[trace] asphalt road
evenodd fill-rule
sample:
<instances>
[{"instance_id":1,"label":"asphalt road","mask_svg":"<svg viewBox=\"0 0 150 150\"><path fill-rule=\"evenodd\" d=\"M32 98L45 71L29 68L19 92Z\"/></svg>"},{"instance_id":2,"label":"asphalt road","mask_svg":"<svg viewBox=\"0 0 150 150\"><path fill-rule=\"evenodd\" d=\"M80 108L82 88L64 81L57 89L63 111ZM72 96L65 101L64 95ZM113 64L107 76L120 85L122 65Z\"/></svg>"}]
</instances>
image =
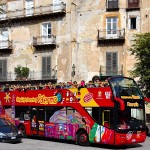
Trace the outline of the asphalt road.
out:
<instances>
[{"instance_id":1,"label":"asphalt road","mask_svg":"<svg viewBox=\"0 0 150 150\"><path fill-rule=\"evenodd\" d=\"M132 145L124 147L117 147L102 145L97 145L93 144L87 147L84 147L77 145L73 142L66 141L50 140L43 139L37 138L24 138L21 143L13 144L9 143L5 143L1 142L0 145L0 150L86 150L97 150L102 149L121 150L126 149L131 150L149 150L150 141L150 137L147 137L146 141L144 143L140 144Z\"/></svg>"}]
</instances>

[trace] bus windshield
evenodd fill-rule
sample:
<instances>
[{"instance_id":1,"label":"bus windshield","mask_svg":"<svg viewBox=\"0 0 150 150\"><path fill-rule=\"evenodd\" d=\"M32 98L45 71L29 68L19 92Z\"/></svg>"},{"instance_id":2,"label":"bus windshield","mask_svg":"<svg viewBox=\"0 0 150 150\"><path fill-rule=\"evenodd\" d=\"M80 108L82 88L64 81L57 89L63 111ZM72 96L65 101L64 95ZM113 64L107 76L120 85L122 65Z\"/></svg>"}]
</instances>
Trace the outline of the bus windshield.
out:
<instances>
[{"instance_id":1,"label":"bus windshield","mask_svg":"<svg viewBox=\"0 0 150 150\"><path fill-rule=\"evenodd\" d=\"M143 108L129 108L124 111L119 111L118 114L118 123L117 130L120 131L133 130L135 129L141 131L143 128L144 130L144 112Z\"/></svg>"},{"instance_id":2,"label":"bus windshield","mask_svg":"<svg viewBox=\"0 0 150 150\"><path fill-rule=\"evenodd\" d=\"M120 77L115 77L117 78L113 77L115 78L110 79L110 83L112 87L113 91L113 94L117 97L124 99L142 99L142 94L139 89L138 86L134 80L130 78Z\"/></svg>"}]
</instances>

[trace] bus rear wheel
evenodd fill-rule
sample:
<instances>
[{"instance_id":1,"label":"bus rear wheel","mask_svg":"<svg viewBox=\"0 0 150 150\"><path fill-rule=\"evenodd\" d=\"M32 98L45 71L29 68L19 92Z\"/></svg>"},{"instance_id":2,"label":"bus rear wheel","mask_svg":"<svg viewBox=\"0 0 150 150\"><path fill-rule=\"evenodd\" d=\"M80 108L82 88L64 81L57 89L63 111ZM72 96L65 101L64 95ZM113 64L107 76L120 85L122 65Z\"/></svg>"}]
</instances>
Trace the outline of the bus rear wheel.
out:
<instances>
[{"instance_id":1,"label":"bus rear wheel","mask_svg":"<svg viewBox=\"0 0 150 150\"><path fill-rule=\"evenodd\" d=\"M18 128L18 130L20 130L22 134L22 137L26 137L26 130L24 126L25 125L20 125Z\"/></svg>"},{"instance_id":2,"label":"bus rear wheel","mask_svg":"<svg viewBox=\"0 0 150 150\"><path fill-rule=\"evenodd\" d=\"M79 144L81 146L88 146L89 145L89 141L87 132L85 131L80 131L77 135L77 144Z\"/></svg>"}]
</instances>

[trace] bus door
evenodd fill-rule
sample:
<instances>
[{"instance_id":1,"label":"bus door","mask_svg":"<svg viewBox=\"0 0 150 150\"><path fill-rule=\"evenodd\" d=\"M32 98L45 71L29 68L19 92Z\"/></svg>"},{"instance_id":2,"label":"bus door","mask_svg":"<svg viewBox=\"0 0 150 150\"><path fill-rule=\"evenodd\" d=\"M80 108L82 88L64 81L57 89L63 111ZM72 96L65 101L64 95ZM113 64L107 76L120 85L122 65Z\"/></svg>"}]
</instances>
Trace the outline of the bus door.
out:
<instances>
[{"instance_id":1,"label":"bus door","mask_svg":"<svg viewBox=\"0 0 150 150\"><path fill-rule=\"evenodd\" d=\"M105 131L105 136L101 135L101 139L103 140L107 140L108 144L114 144L115 140L115 129L114 131L115 124L114 126L115 122L115 116L114 109L112 108L105 108L101 110L102 115L101 117L102 125L106 128Z\"/></svg>"},{"instance_id":2,"label":"bus door","mask_svg":"<svg viewBox=\"0 0 150 150\"><path fill-rule=\"evenodd\" d=\"M102 125L108 128L110 127L110 110L103 110L102 113Z\"/></svg>"},{"instance_id":3,"label":"bus door","mask_svg":"<svg viewBox=\"0 0 150 150\"><path fill-rule=\"evenodd\" d=\"M44 125L45 115L45 111L44 107L33 107L31 110L31 134L34 135L39 135L44 136L45 124Z\"/></svg>"},{"instance_id":4,"label":"bus door","mask_svg":"<svg viewBox=\"0 0 150 150\"><path fill-rule=\"evenodd\" d=\"M101 109L102 118L101 119L103 127L104 126L111 129L114 129L115 125L114 126L115 122L116 116L114 112L114 109L112 108L107 108L109 109L105 108L103 109Z\"/></svg>"}]
</instances>

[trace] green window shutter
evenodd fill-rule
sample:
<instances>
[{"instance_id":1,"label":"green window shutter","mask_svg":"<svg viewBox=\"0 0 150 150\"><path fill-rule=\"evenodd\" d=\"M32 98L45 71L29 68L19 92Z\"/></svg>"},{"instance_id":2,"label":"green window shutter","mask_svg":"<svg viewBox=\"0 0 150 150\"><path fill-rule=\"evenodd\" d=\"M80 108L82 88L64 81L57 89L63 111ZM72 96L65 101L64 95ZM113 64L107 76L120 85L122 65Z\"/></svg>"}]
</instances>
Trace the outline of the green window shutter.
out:
<instances>
[{"instance_id":1,"label":"green window shutter","mask_svg":"<svg viewBox=\"0 0 150 150\"><path fill-rule=\"evenodd\" d=\"M117 75L118 73L118 53L116 52L106 52L106 75L108 76Z\"/></svg>"},{"instance_id":2,"label":"green window shutter","mask_svg":"<svg viewBox=\"0 0 150 150\"><path fill-rule=\"evenodd\" d=\"M42 79L50 79L51 77L51 57L50 56L48 57L43 57L42 60Z\"/></svg>"},{"instance_id":3,"label":"green window shutter","mask_svg":"<svg viewBox=\"0 0 150 150\"><path fill-rule=\"evenodd\" d=\"M0 80L7 80L7 60L0 60Z\"/></svg>"}]
</instances>

